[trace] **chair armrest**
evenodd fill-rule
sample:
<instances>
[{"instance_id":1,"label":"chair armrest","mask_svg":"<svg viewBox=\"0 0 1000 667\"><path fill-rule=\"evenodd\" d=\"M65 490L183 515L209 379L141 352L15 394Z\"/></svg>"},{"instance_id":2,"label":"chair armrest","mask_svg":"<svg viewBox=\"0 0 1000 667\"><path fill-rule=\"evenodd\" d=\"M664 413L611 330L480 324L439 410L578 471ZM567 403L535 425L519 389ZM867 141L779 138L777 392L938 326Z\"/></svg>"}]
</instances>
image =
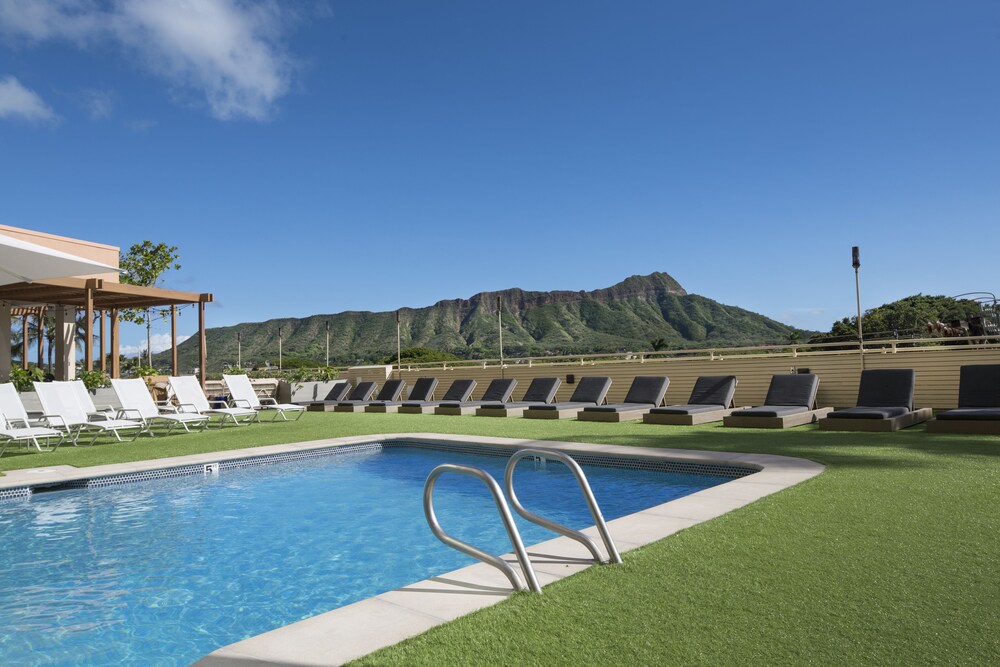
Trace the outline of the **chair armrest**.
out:
<instances>
[{"instance_id":1,"label":"chair armrest","mask_svg":"<svg viewBox=\"0 0 1000 667\"><path fill-rule=\"evenodd\" d=\"M278 405L277 401L271 397L260 397L259 402L263 405Z\"/></svg>"},{"instance_id":2,"label":"chair armrest","mask_svg":"<svg viewBox=\"0 0 1000 667\"><path fill-rule=\"evenodd\" d=\"M177 407L177 412L185 412L189 413L200 414L200 412L194 404L188 403L180 403Z\"/></svg>"},{"instance_id":3,"label":"chair armrest","mask_svg":"<svg viewBox=\"0 0 1000 667\"><path fill-rule=\"evenodd\" d=\"M175 414L179 412L178 407L172 404L168 405L157 405L158 410L160 413L171 414Z\"/></svg>"},{"instance_id":4,"label":"chair armrest","mask_svg":"<svg viewBox=\"0 0 1000 667\"><path fill-rule=\"evenodd\" d=\"M123 409L119 411L117 418L122 419L133 419L141 422L145 422L139 410L135 409Z\"/></svg>"},{"instance_id":5,"label":"chair armrest","mask_svg":"<svg viewBox=\"0 0 1000 667\"><path fill-rule=\"evenodd\" d=\"M69 431L65 418L61 415L49 414L43 414L39 419L50 426L55 425L60 426Z\"/></svg>"},{"instance_id":6,"label":"chair armrest","mask_svg":"<svg viewBox=\"0 0 1000 667\"><path fill-rule=\"evenodd\" d=\"M229 407L229 401L216 399L217 400L209 400L209 405L211 406L213 405L225 407Z\"/></svg>"},{"instance_id":7,"label":"chair armrest","mask_svg":"<svg viewBox=\"0 0 1000 667\"><path fill-rule=\"evenodd\" d=\"M235 399L231 402L233 407L243 407L247 409L253 409L253 407L249 401L245 399Z\"/></svg>"}]
</instances>

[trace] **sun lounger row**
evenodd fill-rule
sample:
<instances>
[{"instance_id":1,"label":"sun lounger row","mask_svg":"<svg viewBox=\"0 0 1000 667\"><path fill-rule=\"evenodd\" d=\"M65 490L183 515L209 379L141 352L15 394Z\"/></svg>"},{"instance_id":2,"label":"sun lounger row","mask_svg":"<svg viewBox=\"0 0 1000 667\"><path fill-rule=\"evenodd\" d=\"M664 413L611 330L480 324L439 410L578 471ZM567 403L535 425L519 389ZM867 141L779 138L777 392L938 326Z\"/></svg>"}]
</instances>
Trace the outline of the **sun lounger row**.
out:
<instances>
[{"instance_id":1,"label":"sun lounger row","mask_svg":"<svg viewBox=\"0 0 1000 667\"><path fill-rule=\"evenodd\" d=\"M441 401L431 400L438 381L433 378L418 379L408 400L399 400L404 384L401 380L388 381L374 401L368 400L375 390L374 383L360 383L349 399L310 403L324 409L331 404L344 411L424 413L501 417L520 416L531 419L554 419L575 418L585 421L625 421L641 419L652 424L692 425L722 421L725 427L762 428L788 428L816 422L823 430L870 431L893 431L927 421L933 416L931 408L914 408L915 372L911 369L872 369L862 371L856 407L837 410L816 405L820 379L816 374L784 374L772 376L764 402L757 406L736 408L733 403L737 382L736 376L699 376L686 404L663 406L670 379L665 376L636 376L622 403L607 405L605 401L612 382L608 377L582 377L568 402L553 403L561 381L557 378L535 378L519 402L509 402L517 381L513 379L494 379L479 400L469 400L477 383L473 380L455 380ZM1000 365L974 365L960 368L959 408L940 413L928 426L928 431L1000 434Z\"/></svg>"},{"instance_id":2,"label":"sun lounger row","mask_svg":"<svg viewBox=\"0 0 1000 667\"><path fill-rule=\"evenodd\" d=\"M226 376L225 380L231 396L231 403L211 403L194 376L170 377L169 386L174 402L169 405L156 405L143 379L112 379L111 383L121 407L98 409L82 381L34 382L34 388L42 408L42 414L30 419L13 384L0 384L0 457L12 443L33 448L38 451L53 451L68 438L73 445L92 444L103 435L111 435L116 441L133 440L143 434L154 436L153 429L162 427L165 435L179 427L188 432L192 427L205 430L213 419L220 427L228 423L240 426L258 421L261 413L273 413L272 421L280 417L288 421L287 413L302 413L306 408L296 405L280 404L269 398L259 399L246 375Z\"/></svg>"}]
</instances>

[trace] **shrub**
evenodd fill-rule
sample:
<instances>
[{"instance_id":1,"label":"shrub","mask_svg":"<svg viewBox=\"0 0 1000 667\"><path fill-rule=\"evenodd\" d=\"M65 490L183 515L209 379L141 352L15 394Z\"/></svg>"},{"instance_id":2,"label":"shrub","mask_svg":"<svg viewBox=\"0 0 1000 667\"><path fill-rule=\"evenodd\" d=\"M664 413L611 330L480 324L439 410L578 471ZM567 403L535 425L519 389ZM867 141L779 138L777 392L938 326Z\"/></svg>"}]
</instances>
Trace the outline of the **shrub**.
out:
<instances>
[{"instance_id":1,"label":"shrub","mask_svg":"<svg viewBox=\"0 0 1000 667\"><path fill-rule=\"evenodd\" d=\"M40 382L45 380L45 372L40 368L36 367L32 367L27 370L20 368L13 368L10 373L9 380L19 392L33 391L33 382Z\"/></svg>"}]
</instances>

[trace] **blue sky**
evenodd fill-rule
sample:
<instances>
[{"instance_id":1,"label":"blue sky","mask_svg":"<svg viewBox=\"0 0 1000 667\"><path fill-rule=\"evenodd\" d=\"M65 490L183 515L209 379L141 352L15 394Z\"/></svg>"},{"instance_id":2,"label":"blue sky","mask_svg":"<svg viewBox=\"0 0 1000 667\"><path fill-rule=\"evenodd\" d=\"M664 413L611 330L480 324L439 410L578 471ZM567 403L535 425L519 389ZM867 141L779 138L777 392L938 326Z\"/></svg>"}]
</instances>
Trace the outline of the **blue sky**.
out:
<instances>
[{"instance_id":1,"label":"blue sky","mask_svg":"<svg viewBox=\"0 0 1000 667\"><path fill-rule=\"evenodd\" d=\"M215 293L208 326L354 310L389 310L505 288L587 290L611 285L630 275L666 270L689 291L753 310L801 328L822 329L856 309L850 246L862 246L862 306L871 307L916 293L995 292L1000 200L1000 2L835 2L370 2L280 3L227 0L0 0L0 222L127 247L146 238L179 246L182 270L165 276L165 287ZM138 345L144 337L139 328L124 333L125 342ZM194 313L180 319L184 334L196 329Z\"/></svg>"}]
</instances>

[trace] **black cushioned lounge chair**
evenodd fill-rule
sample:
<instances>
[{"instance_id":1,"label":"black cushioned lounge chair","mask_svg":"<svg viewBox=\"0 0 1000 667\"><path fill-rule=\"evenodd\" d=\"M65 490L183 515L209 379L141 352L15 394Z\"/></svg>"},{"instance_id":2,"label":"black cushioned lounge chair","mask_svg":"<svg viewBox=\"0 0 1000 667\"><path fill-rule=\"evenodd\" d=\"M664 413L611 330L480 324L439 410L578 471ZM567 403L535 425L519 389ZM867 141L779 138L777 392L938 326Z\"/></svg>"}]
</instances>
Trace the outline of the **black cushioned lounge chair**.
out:
<instances>
[{"instance_id":1,"label":"black cushioned lounge chair","mask_svg":"<svg viewBox=\"0 0 1000 667\"><path fill-rule=\"evenodd\" d=\"M623 403L598 406L588 406L578 413L577 418L583 421L611 421L616 422L640 419L651 409L662 405L665 394L669 385L669 378L665 376L635 376Z\"/></svg>"},{"instance_id":2,"label":"black cushioned lounge chair","mask_svg":"<svg viewBox=\"0 0 1000 667\"><path fill-rule=\"evenodd\" d=\"M398 410L401 413L416 414L423 414L431 412L443 402L463 402L468 400L477 384L475 380L467 379L459 379L453 381L441 401L403 401Z\"/></svg>"},{"instance_id":3,"label":"black cushioned lounge chair","mask_svg":"<svg viewBox=\"0 0 1000 667\"><path fill-rule=\"evenodd\" d=\"M335 412L363 412L368 405L375 401L382 402L393 402L398 400L405 386L405 381L400 379L390 379L385 382L382 388L374 399L358 400L348 400L342 401L336 405Z\"/></svg>"},{"instance_id":4,"label":"black cushioned lounge chair","mask_svg":"<svg viewBox=\"0 0 1000 667\"><path fill-rule=\"evenodd\" d=\"M465 415L474 414L475 410L485 404L507 403L517 383L516 379L510 378L506 379L495 379L491 381L480 400L456 402L444 401L434 409L434 414L445 415Z\"/></svg>"},{"instance_id":5,"label":"black cushioned lounge chair","mask_svg":"<svg viewBox=\"0 0 1000 667\"><path fill-rule=\"evenodd\" d=\"M346 381L336 383L322 399L299 401L293 401L295 404L308 406L314 403L320 403L328 401L335 405L337 403L344 400L351 388L351 384Z\"/></svg>"},{"instance_id":6,"label":"black cushioned lounge chair","mask_svg":"<svg viewBox=\"0 0 1000 667\"><path fill-rule=\"evenodd\" d=\"M543 419L560 419L576 417L578 413L586 407L603 405L612 383L611 377L599 376L587 376L580 379L568 402L554 403L530 406L523 413L524 418Z\"/></svg>"},{"instance_id":7,"label":"black cushioned lounge chair","mask_svg":"<svg viewBox=\"0 0 1000 667\"><path fill-rule=\"evenodd\" d=\"M872 431L894 431L925 421L931 417L933 411L929 408L913 410L915 375L914 369L870 369L862 371L860 379L857 407L833 411L820 421L820 428L827 430Z\"/></svg>"},{"instance_id":8,"label":"black cushioned lounge chair","mask_svg":"<svg viewBox=\"0 0 1000 667\"><path fill-rule=\"evenodd\" d=\"M941 412L927 424L928 432L1000 435L1000 365L967 365L961 367L958 397L958 408Z\"/></svg>"},{"instance_id":9,"label":"black cushioned lounge chair","mask_svg":"<svg viewBox=\"0 0 1000 667\"><path fill-rule=\"evenodd\" d=\"M438 378L418 378L414 384L407 400L411 402L426 401L432 400L434 392L438 384ZM393 401L379 401L373 402L366 406L365 411L376 413L396 413L402 405L404 401L398 400Z\"/></svg>"},{"instance_id":10,"label":"black cushioned lounge chair","mask_svg":"<svg viewBox=\"0 0 1000 667\"><path fill-rule=\"evenodd\" d=\"M477 408L475 414L479 416L502 417L521 416L526 409L534 405L543 405L552 403L561 383L561 379L554 378L534 378L520 401L508 403L489 403Z\"/></svg>"},{"instance_id":11,"label":"black cushioned lounge chair","mask_svg":"<svg viewBox=\"0 0 1000 667\"><path fill-rule=\"evenodd\" d=\"M815 374L784 374L772 376L764 405L750 408L735 410L722 420L725 427L772 428L779 429L793 427L815 422L829 413L833 408L815 408L819 379Z\"/></svg>"},{"instance_id":12,"label":"black cushioned lounge chair","mask_svg":"<svg viewBox=\"0 0 1000 667\"><path fill-rule=\"evenodd\" d=\"M377 384L374 382L366 381L360 382L351 390L346 399L341 399L336 401L330 400L318 401L309 403L307 407L308 411L334 411L337 405L345 401L369 401L377 388Z\"/></svg>"},{"instance_id":13,"label":"black cushioned lounge chair","mask_svg":"<svg viewBox=\"0 0 1000 667\"><path fill-rule=\"evenodd\" d=\"M642 417L645 423L680 425L692 425L720 421L732 412L734 396L737 384L736 376L701 376L697 380L687 403L662 407L654 408Z\"/></svg>"}]
</instances>

